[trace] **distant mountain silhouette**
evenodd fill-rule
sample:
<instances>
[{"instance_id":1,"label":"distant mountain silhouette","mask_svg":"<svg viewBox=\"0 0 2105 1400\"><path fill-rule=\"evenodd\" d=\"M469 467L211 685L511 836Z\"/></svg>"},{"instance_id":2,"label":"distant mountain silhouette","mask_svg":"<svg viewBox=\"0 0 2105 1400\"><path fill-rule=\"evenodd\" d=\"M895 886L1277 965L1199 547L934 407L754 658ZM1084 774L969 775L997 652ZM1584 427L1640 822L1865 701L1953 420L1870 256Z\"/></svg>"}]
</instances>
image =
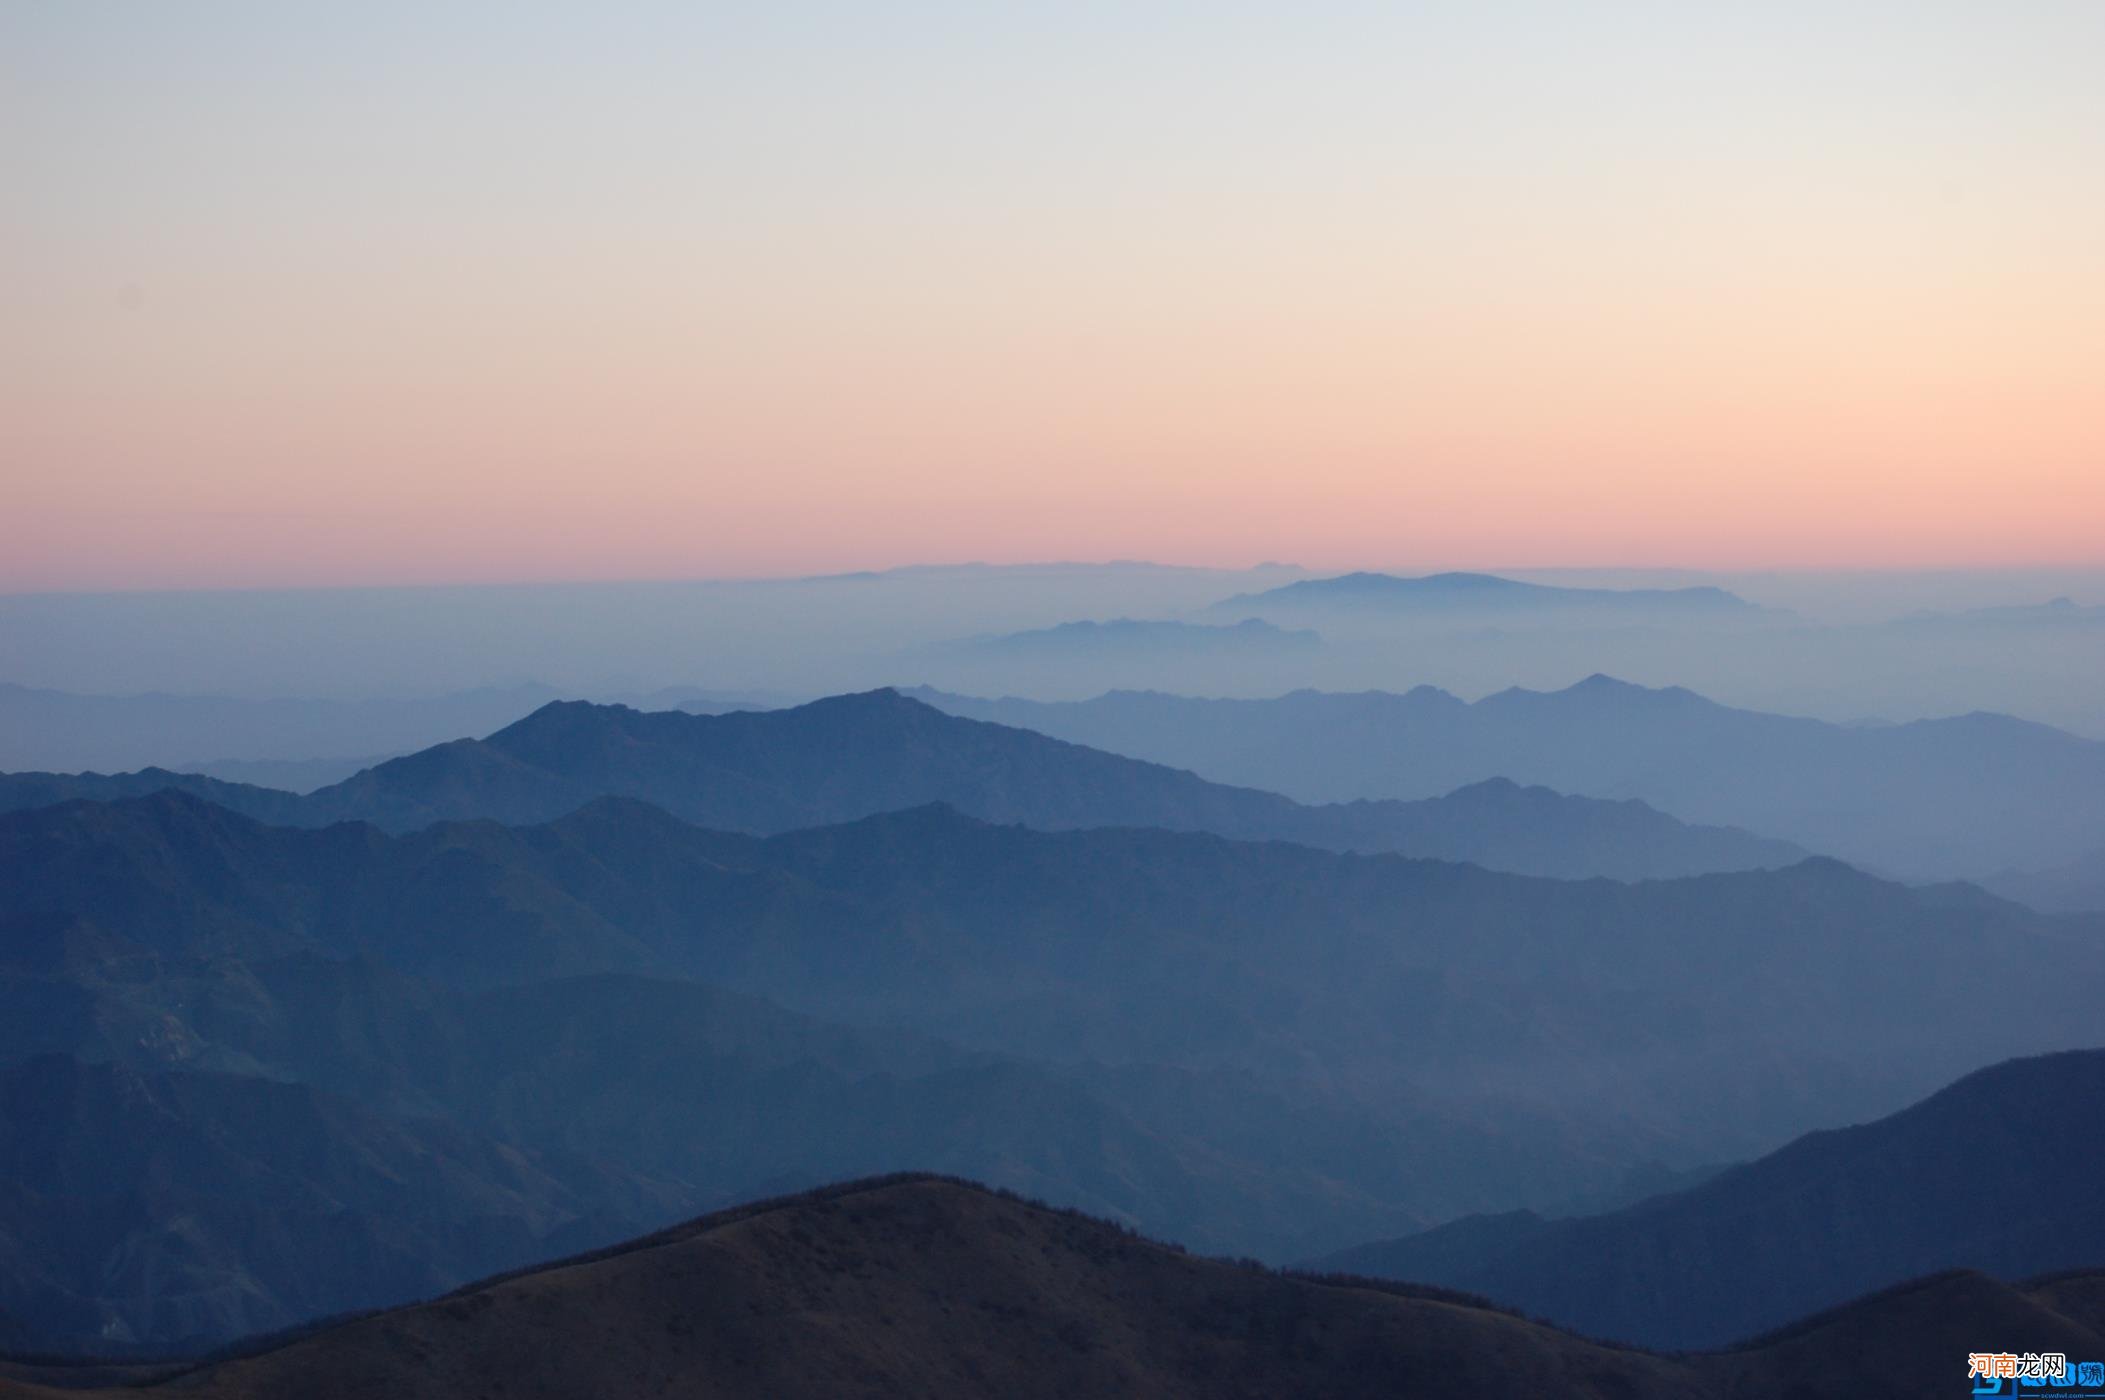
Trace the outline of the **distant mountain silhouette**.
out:
<instances>
[{"instance_id":1,"label":"distant mountain silhouette","mask_svg":"<svg viewBox=\"0 0 2105 1400\"><path fill-rule=\"evenodd\" d=\"M1276 836L1332 850L1405 853L1414 857L1469 862L1500 870L1570 879L1604 876L1617 879L1667 878L1718 871L1782 867L1804 859L1808 852L1789 842L1767 840L1736 828L1684 823L1636 799L1608 800L1570 796L1496 777L1468 785L1442 796L1415 801L1356 801L1303 807L1271 829ZM1226 834L1266 835L1262 829Z\"/></svg>"},{"instance_id":2,"label":"distant mountain silhouette","mask_svg":"<svg viewBox=\"0 0 2105 1400\"><path fill-rule=\"evenodd\" d=\"M396 760L313 796L317 810L399 829L444 819L546 820L605 794L639 798L701 825L768 834L940 800L989 819L1056 827L1118 824L1196 826L1231 821L1254 806L1285 806L1269 795L1231 791L1184 774L987 724L961 725L953 718L887 689L777 711L706 716L574 703L554 703L482 741L461 741Z\"/></svg>"},{"instance_id":3,"label":"distant mountain silhouette","mask_svg":"<svg viewBox=\"0 0 2105 1400\"><path fill-rule=\"evenodd\" d=\"M1522 612L1584 610L1717 613L1754 611L1751 604L1713 585L1672 589L1622 589L1580 588L1534 584L1488 574L1455 572L1409 577L1376 572L1358 572L1333 577L1299 580L1274 589L1227 598L1207 611L1215 613L1317 613L1331 611L1390 611L1402 613L1472 612Z\"/></svg>"},{"instance_id":4,"label":"distant mountain silhouette","mask_svg":"<svg viewBox=\"0 0 2105 1400\"><path fill-rule=\"evenodd\" d=\"M886 568L806 576L798 581L806 583L861 582L909 579L961 580L968 582L1004 577L1141 576L1150 575L1227 576L1269 573L1300 573L1298 565L1274 561L1261 562L1245 570L1225 570L1198 566L1161 563L1144 559L1085 561L1056 559L1008 564L976 561L952 564L911 564Z\"/></svg>"},{"instance_id":5,"label":"distant mountain silhouette","mask_svg":"<svg viewBox=\"0 0 2105 1400\"><path fill-rule=\"evenodd\" d=\"M1176 658L1190 656L1275 656L1309 652L1321 647L1321 634L1305 629L1284 629L1252 617L1228 624L1121 619L1104 622L1073 621L1046 628L971 639L952 644L950 650L971 655L1084 661L1107 657Z\"/></svg>"},{"instance_id":6,"label":"distant mountain silhouette","mask_svg":"<svg viewBox=\"0 0 2105 1400\"><path fill-rule=\"evenodd\" d=\"M2105 848L2081 858L2049 869L2009 871L1983 879L1980 883L1991 892L2044 911L2075 912L2105 912Z\"/></svg>"},{"instance_id":7,"label":"distant mountain silhouette","mask_svg":"<svg viewBox=\"0 0 2105 1400\"><path fill-rule=\"evenodd\" d=\"M1961 1266L2018 1279L2105 1260L2105 1199L2096 1188L2099 1161L2105 1158L2105 1049L2012 1061L1973 1074L1910 1109L1867 1125L1809 1135L1758 1161L1727 1171L1690 1190L1601 1216L1548 1221L1528 1213L1460 1221L1428 1233L1333 1254L1319 1267L1475 1289L1582 1332L1648 1345L1681 1348L1719 1345L1915 1275Z\"/></svg>"},{"instance_id":8,"label":"distant mountain silhouette","mask_svg":"<svg viewBox=\"0 0 2105 1400\"><path fill-rule=\"evenodd\" d=\"M227 759L188 765L183 771L237 784L302 793L339 782L396 755L379 754L353 758L311 759Z\"/></svg>"},{"instance_id":9,"label":"distant mountain silhouette","mask_svg":"<svg viewBox=\"0 0 2105 1400\"><path fill-rule=\"evenodd\" d=\"M1929 631L1960 630L1979 628L2040 627L2075 630L2093 630L2105 625L2105 606L2077 604L2068 596L2059 596L2043 603L1995 606L1951 612L1921 612L1894 619L1881 625L1896 629Z\"/></svg>"},{"instance_id":10,"label":"distant mountain silhouette","mask_svg":"<svg viewBox=\"0 0 2105 1400\"><path fill-rule=\"evenodd\" d=\"M957 1181L912 1175L862 1182L724 1212L621 1246L489 1281L421 1305L349 1320L183 1375L180 1389L203 1400L332 1400L381 1395L408 1400L462 1400L495 1394L623 1396L656 1393L790 1400L900 1394L934 1397L1139 1396L1223 1400L1437 1393L1506 1400L1725 1400L1728 1396L1788 1395L1807 1400L1914 1400L1959 1389L1965 1353L1990 1347L2085 1357L2105 1351L2105 1284L2094 1274L2018 1289L1959 1272L1861 1301L1758 1345L1725 1354L1672 1358L1592 1343L1457 1294L1285 1275L1187 1255L1080 1215L1053 1211ZM0 1398L50 1395L0 1379ZM137 1394L128 1389L67 1391L85 1397ZM64 1381L65 1368L45 1368L39 1379Z\"/></svg>"},{"instance_id":11,"label":"distant mountain silhouette","mask_svg":"<svg viewBox=\"0 0 2105 1400\"><path fill-rule=\"evenodd\" d=\"M278 825L363 820L397 832L445 820L546 821L604 795L633 796L709 828L767 834L941 801L977 817L1050 829L1125 825L1208 831L1240 839L1292 840L1339 850L1388 850L1559 877L1661 878L1716 870L1777 867L1804 857L1803 849L1732 830L1687 825L1637 803L1567 799L1545 790L1493 783L1424 803L1359 803L1309 808L1270 793L1211 784L1190 773L1088 749L1031 731L959 718L887 689L777 711L699 715L555 702L484 740L459 740L384 763L303 798L174 774L0 776L0 811L80 796L100 800L174 787Z\"/></svg>"},{"instance_id":12,"label":"distant mountain silhouette","mask_svg":"<svg viewBox=\"0 0 2105 1400\"><path fill-rule=\"evenodd\" d=\"M24 810L75 800L110 802L166 791L182 792L270 824L306 825L311 807L292 791L233 782L203 774L150 767L133 772L116 774L25 772L0 774L0 811Z\"/></svg>"},{"instance_id":13,"label":"distant mountain silhouette","mask_svg":"<svg viewBox=\"0 0 2105 1400\"><path fill-rule=\"evenodd\" d=\"M1865 728L1730 708L1680 688L1648 689L1597 675L1558 692L1509 689L1469 703L1434 688L1352 694L1299 691L1270 700L1207 700L1125 690L1082 702L989 701L918 692L949 712L1025 727L1099 749L1185 768L1214 781L1252 785L1309 802L1430 797L1492 776L1595 797L1636 797L1682 819L1754 830L1888 873L1923 878L1980 877L2005 870L2047 868L2092 854L2105 824L2105 743L1992 713Z\"/></svg>"}]
</instances>

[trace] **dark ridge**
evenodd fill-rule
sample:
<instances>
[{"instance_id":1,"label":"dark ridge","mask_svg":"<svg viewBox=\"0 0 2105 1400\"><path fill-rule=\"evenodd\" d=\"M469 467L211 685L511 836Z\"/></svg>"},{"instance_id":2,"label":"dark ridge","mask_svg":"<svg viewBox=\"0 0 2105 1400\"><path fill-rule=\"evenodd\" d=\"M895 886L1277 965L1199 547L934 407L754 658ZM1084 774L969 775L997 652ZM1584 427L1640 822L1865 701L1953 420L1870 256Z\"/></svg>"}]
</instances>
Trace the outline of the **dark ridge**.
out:
<instances>
[{"instance_id":1,"label":"dark ridge","mask_svg":"<svg viewBox=\"0 0 2105 1400\"><path fill-rule=\"evenodd\" d=\"M1474 1293L1435 1285L1343 1273L1272 1267L1254 1259L1193 1255L1181 1245L1149 1237L1128 1225L1072 1207L1059 1206L1007 1189L941 1173L904 1171L842 1181L723 1208L632 1239L492 1274L439 1294L386 1307L342 1313L224 1344L202 1353L106 1354L0 1353L0 1361L55 1366L86 1364L167 1365L172 1369L152 1379L127 1383L139 1388L158 1385L212 1365L263 1354L333 1328L457 1298L538 1273L559 1271L660 1247L779 1210L832 1201L899 1185L941 1184L973 1191L1049 1214L1103 1228L1150 1247L1265 1276L1326 1287L1370 1291L1407 1299L1434 1302L1507 1316L1609 1348L1639 1354L1670 1355L1608 1339L1594 1339Z\"/></svg>"},{"instance_id":2,"label":"dark ridge","mask_svg":"<svg viewBox=\"0 0 2105 1400\"><path fill-rule=\"evenodd\" d=\"M172 1384L215 1365L264 1355L332 1329L467 1296L519 1278L560 1271L657 1248L776 1211L829 1202L895 1186L925 1184L952 1186L1108 1231L1146 1247L1187 1256L1181 1247L1152 1239L1126 1226L1076 1209L1052 1206L1023 1194L940 1173L900 1172L848 1180L729 1207L617 1244L503 1272L416 1302L336 1315L296 1327L260 1334L187 1358L126 1357L121 1364L127 1375L112 1379L113 1358L95 1354L0 1353L0 1359L19 1366L85 1369L86 1373L56 1380L59 1389L114 1382L115 1388L141 1390ZM1602 1348L1632 1355L1684 1360L1745 1354L1801 1337L1895 1299L1969 1279L2003 1287L1973 1270L1946 1270L1897 1283L1721 1348L1686 1351L1647 1348L1588 1336L1465 1291L1344 1273L1272 1268L1255 1260L1189 1256L1208 1264L1319 1288L1361 1291L1489 1313L1518 1320ZM2059 1280L2098 1276L2099 1270L2069 1270L2031 1280L2029 1289Z\"/></svg>"},{"instance_id":3,"label":"dark ridge","mask_svg":"<svg viewBox=\"0 0 2105 1400\"><path fill-rule=\"evenodd\" d=\"M1820 1310L1741 1340L1712 1350L1709 1354L1726 1355L1751 1351L1808 1334L1827 1326L1865 1308L1959 1280L1988 1277L1975 1269L1953 1268L1901 1281ZM2092 1270L2065 1271L2065 1276L2082 1276Z\"/></svg>"},{"instance_id":4,"label":"dark ridge","mask_svg":"<svg viewBox=\"0 0 2105 1400\"><path fill-rule=\"evenodd\" d=\"M385 1307L350 1311L237 1340L197 1353L12 1353L0 1349L0 1360L35 1365L168 1365L171 1371L135 1386L157 1385L213 1365L260 1355L334 1328L461 1297L530 1275L564 1270L656 1248L766 1214L902 1185L939 1184L967 1189L1053 1215L1113 1231L1126 1238L1176 1255L1199 1258L1267 1276L1332 1287L1364 1289L1399 1297L1450 1304L1531 1321L1525 1314L1474 1294L1432 1285L1276 1268L1253 1259L1192 1256L1182 1245L1150 1237L1124 1223L961 1177L926 1171L903 1171L841 1181L727 1207L628 1240L495 1273L438 1294ZM1615 1343L1603 1343L1621 1350L1643 1350ZM1550 1323L1539 1324L1577 1336Z\"/></svg>"},{"instance_id":5,"label":"dark ridge","mask_svg":"<svg viewBox=\"0 0 2105 1400\"><path fill-rule=\"evenodd\" d=\"M1619 1335L1649 1346L1699 1350L1772 1341L1772 1331L1898 1281L1950 1269L2006 1280L2051 1267L2087 1273L2105 1241L2105 1223L2088 1188L2098 1137L2081 1113L2105 1084L2105 1051L2076 1050L2008 1061L1971 1073L1906 1109L1868 1123L1804 1134L1782 1148L1695 1185L1607 1213L1558 1219L1481 1217L1341 1253L1332 1262L1348 1270L1417 1277L1512 1300L1581 1333ZM1997 1144L1978 1158L1950 1147L1977 1137ZM1787 1241L1809 1238L1828 1242L1810 1253Z\"/></svg>"}]
</instances>

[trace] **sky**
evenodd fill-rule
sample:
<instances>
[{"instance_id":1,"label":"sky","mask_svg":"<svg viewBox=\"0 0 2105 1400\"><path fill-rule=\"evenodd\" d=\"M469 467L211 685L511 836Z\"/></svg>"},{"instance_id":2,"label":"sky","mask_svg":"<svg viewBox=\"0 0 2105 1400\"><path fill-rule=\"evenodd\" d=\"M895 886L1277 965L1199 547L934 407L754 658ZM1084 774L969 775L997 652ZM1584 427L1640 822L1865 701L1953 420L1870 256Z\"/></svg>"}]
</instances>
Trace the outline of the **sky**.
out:
<instances>
[{"instance_id":1,"label":"sky","mask_svg":"<svg viewBox=\"0 0 2105 1400\"><path fill-rule=\"evenodd\" d=\"M2105 5L2090 3L1234 3L890 4L156 3L0 2L0 592L767 576L945 561L1134 558L1226 566L1827 568L2096 565L2105 552Z\"/></svg>"}]
</instances>

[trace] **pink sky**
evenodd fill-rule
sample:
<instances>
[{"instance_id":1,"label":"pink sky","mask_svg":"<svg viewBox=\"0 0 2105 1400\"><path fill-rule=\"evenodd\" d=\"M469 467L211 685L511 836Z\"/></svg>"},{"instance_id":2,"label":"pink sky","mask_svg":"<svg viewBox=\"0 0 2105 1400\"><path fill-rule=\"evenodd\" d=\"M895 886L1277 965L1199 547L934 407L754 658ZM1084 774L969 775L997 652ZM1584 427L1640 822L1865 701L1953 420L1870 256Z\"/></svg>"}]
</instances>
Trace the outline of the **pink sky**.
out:
<instances>
[{"instance_id":1,"label":"pink sky","mask_svg":"<svg viewBox=\"0 0 2105 1400\"><path fill-rule=\"evenodd\" d=\"M1835 566L2105 563L2105 186L2105 109L2089 66L2105 34L2098 7L1921 6L1903 37L1846 5L1814 36L1803 17L1671 18L1639 5L1579 27L1554 6L1502 6L1531 25L1389 20L1318 6L1290 32L1164 6L1143 22L1087 8L1044 35L958 15L915 39L848 33L836 47L768 27L700 34L671 7L642 6L642 32L445 28L389 6L319 37L263 6L226 33L92 5L3 21L1 75L26 113L0 150L27 209L0 248L0 591L787 574L942 560L1140 557L1205 564Z\"/></svg>"}]
</instances>

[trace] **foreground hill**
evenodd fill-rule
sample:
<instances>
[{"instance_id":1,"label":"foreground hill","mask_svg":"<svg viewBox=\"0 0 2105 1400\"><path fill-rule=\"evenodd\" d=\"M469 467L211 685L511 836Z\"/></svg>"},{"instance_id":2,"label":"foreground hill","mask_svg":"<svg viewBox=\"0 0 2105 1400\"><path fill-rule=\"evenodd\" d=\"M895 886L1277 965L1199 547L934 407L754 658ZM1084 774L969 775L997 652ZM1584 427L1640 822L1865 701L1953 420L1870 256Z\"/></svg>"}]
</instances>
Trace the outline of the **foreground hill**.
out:
<instances>
[{"instance_id":1,"label":"foreground hill","mask_svg":"<svg viewBox=\"0 0 2105 1400\"><path fill-rule=\"evenodd\" d=\"M769 834L941 801L982 819L1050 829L1121 826L1207 831L1240 839L1288 840L1339 850L1387 850L1559 877L1653 878L1790 864L1806 852L1736 830L1688 825L1639 803L1578 799L1500 781L1423 803L1361 802L1311 808L1267 792L1223 786L1175 769L1084 748L1027 730L956 717L885 689L778 711L706 715L574 702L553 703L483 740L460 740L387 762L305 797L157 771L114 776L18 774L0 777L0 808L34 806L74 797L106 800L175 787L270 823L315 826L356 819L401 832L447 820L547 821L604 795L634 797L716 830Z\"/></svg>"},{"instance_id":2,"label":"foreground hill","mask_svg":"<svg viewBox=\"0 0 2105 1400\"><path fill-rule=\"evenodd\" d=\"M1969 1274L1944 1275L1814 1320L1792 1334L1733 1353L1673 1359L1598 1345L1457 1296L1291 1277L1187 1255L1096 1222L941 1179L897 1177L729 1211L611 1250L497 1280L421 1305L341 1323L262 1352L121 1391L59 1391L0 1379L0 1397L177 1393L205 1400L480 1397L679 1394L790 1400L882 1395L957 1396L1313 1397L1448 1393L1498 1400L1693 1400L1752 1395L1916 1397L1960 1392L1966 1354L1992 1335L1994 1348L2105 1355L2105 1297L2088 1277L2020 1291Z\"/></svg>"},{"instance_id":3,"label":"foreground hill","mask_svg":"<svg viewBox=\"0 0 2105 1400\"><path fill-rule=\"evenodd\" d=\"M1210 700L1141 692L1115 692L1083 702L990 701L915 692L952 713L1030 728L1103 750L1185 768L1218 782L1249 784L1309 802L1423 798L1496 776L1572 794L1639 798L1683 819L1755 830L1882 871L1910 877L1970 877L2051 867L2092 855L2105 824L2105 744L2004 715L1980 714L1891 725L1853 726L1726 707L1681 688L1650 689L1596 676L1560 691L1505 690L1470 703L1426 686L1402 694L1299 691L1270 700Z\"/></svg>"},{"instance_id":4,"label":"foreground hill","mask_svg":"<svg viewBox=\"0 0 2105 1400\"><path fill-rule=\"evenodd\" d=\"M1977 1073L1905 1111L1863 1126L1815 1134L1691 1189L1607 1215L1546 1221L1530 1213L1461 1221L1421 1235L1346 1251L1322 1261L1324 1268L1450 1285L1482 1292L1579 1331L1653 1346L1712 1347L1915 1274L1962 1266L2012 1279L2105 1261L2105 1201L2096 1188L2100 1160L2105 1160L2105 1049L2012 1061Z\"/></svg>"}]
</instances>

